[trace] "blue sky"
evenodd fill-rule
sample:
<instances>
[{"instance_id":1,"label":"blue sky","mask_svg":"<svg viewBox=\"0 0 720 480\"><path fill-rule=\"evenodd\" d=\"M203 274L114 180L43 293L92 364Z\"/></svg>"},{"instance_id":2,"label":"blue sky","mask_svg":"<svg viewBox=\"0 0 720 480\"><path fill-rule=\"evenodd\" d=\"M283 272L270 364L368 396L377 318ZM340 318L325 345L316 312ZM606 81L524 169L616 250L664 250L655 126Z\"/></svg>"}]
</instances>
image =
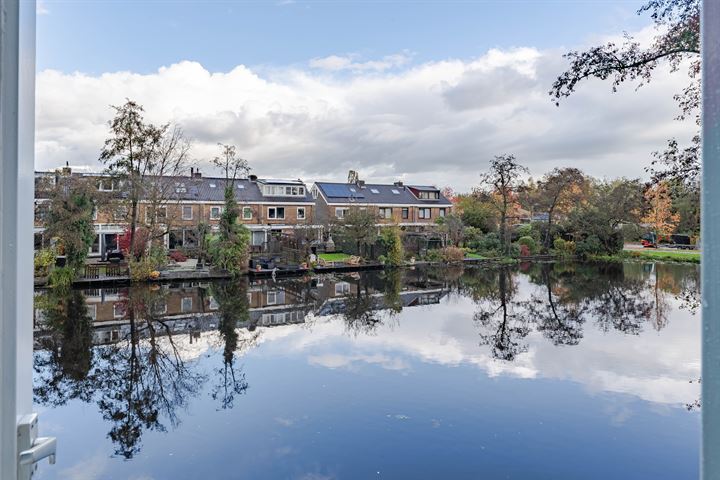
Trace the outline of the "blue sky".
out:
<instances>
[{"instance_id":1,"label":"blue sky","mask_svg":"<svg viewBox=\"0 0 720 480\"><path fill-rule=\"evenodd\" d=\"M106 137L111 108L130 98L143 104L150 122L179 124L194 143L192 154L198 166L208 172L219 142L234 144L259 175L317 180L344 180L351 168L368 181L434 183L464 191L473 188L492 156L511 152L537 177L557 166L574 166L596 176L647 177L645 168L670 137L688 138L696 126L675 121L678 111L672 96L688 83L684 69L674 74L659 69L650 84L636 91L635 85L627 85L614 95L608 82L588 81L557 109L547 94L554 79L568 66L563 53L610 40L619 41L624 31L647 43L654 36L649 15L635 15L643 1L624 0L390 2L272 1L40 1L38 8L36 167L49 170L67 162L78 168L101 170L97 155Z\"/></svg>"},{"instance_id":2,"label":"blue sky","mask_svg":"<svg viewBox=\"0 0 720 480\"><path fill-rule=\"evenodd\" d=\"M124 70L146 73L182 60L198 61L211 71L227 71L239 64L281 66L306 62L312 58L351 52L369 57L379 57L403 51L411 52L413 61L418 63L449 58L467 58L476 56L491 48L505 48L530 45L541 49L577 45L596 35L617 33L619 28L634 30L648 24L648 17L638 17L635 13L641 2L630 0L605 0L401 1L205 1L63 1L43 0L40 8L49 13L38 17L38 68L95 74Z\"/></svg>"}]
</instances>

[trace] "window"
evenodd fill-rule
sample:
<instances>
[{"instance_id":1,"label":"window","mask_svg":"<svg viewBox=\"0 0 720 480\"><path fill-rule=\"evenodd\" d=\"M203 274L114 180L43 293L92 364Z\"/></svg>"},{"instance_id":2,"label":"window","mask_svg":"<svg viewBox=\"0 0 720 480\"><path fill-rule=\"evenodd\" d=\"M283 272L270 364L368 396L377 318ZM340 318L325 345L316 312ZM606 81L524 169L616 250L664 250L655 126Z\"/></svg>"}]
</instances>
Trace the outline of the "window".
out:
<instances>
[{"instance_id":1,"label":"window","mask_svg":"<svg viewBox=\"0 0 720 480\"><path fill-rule=\"evenodd\" d=\"M178 193L185 193L188 191L187 190L184 183L175 182L175 192Z\"/></svg>"},{"instance_id":2,"label":"window","mask_svg":"<svg viewBox=\"0 0 720 480\"><path fill-rule=\"evenodd\" d=\"M87 310L87 314L94 322L97 318L97 305L92 304L94 305L88 305L86 306Z\"/></svg>"},{"instance_id":3,"label":"window","mask_svg":"<svg viewBox=\"0 0 720 480\"><path fill-rule=\"evenodd\" d=\"M375 194L379 194L379 190L375 188L372 188L370 189L371 193Z\"/></svg>"},{"instance_id":4,"label":"window","mask_svg":"<svg viewBox=\"0 0 720 480\"><path fill-rule=\"evenodd\" d=\"M183 232L183 243L185 247L198 247L197 233L194 229L184 229Z\"/></svg>"},{"instance_id":5,"label":"window","mask_svg":"<svg viewBox=\"0 0 720 480\"><path fill-rule=\"evenodd\" d=\"M408 219L409 217L409 208L406 207L401 209L403 210L401 211L402 215L402 219Z\"/></svg>"},{"instance_id":6,"label":"window","mask_svg":"<svg viewBox=\"0 0 720 480\"><path fill-rule=\"evenodd\" d=\"M431 209L429 208L419 208L418 211L418 218L423 219L430 219L431 217Z\"/></svg>"},{"instance_id":7,"label":"window","mask_svg":"<svg viewBox=\"0 0 720 480\"><path fill-rule=\"evenodd\" d=\"M334 285L335 291L335 295L345 295L349 293L350 291L350 284L347 282L339 282Z\"/></svg>"},{"instance_id":8,"label":"window","mask_svg":"<svg viewBox=\"0 0 720 480\"><path fill-rule=\"evenodd\" d=\"M210 219L213 220L218 220L220 217L222 213L222 207L218 206L214 206L210 208Z\"/></svg>"},{"instance_id":9,"label":"window","mask_svg":"<svg viewBox=\"0 0 720 480\"><path fill-rule=\"evenodd\" d=\"M95 206L93 206L92 216L92 220L95 221L97 220L98 216L97 207Z\"/></svg>"},{"instance_id":10,"label":"window","mask_svg":"<svg viewBox=\"0 0 720 480\"><path fill-rule=\"evenodd\" d=\"M127 219L129 210L128 207L124 206L119 206L114 209L113 214L114 220L119 221L123 221Z\"/></svg>"},{"instance_id":11,"label":"window","mask_svg":"<svg viewBox=\"0 0 720 480\"><path fill-rule=\"evenodd\" d=\"M218 186L214 183L210 183L209 186L211 188L215 188Z\"/></svg>"},{"instance_id":12,"label":"window","mask_svg":"<svg viewBox=\"0 0 720 480\"><path fill-rule=\"evenodd\" d=\"M253 215L253 212L251 207L243 207L243 219L248 220L252 219Z\"/></svg>"},{"instance_id":13,"label":"window","mask_svg":"<svg viewBox=\"0 0 720 480\"><path fill-rule=\"evenodd\" d=\"M267 305L274 305L278 303L278 295L276 291L268 291L266 296L267 300Z\"/></svg>"},{"instance_id":14,"label":"window","mask_svg":"<svg viewBox=\"0 0 720 480\"><path fill-rule=\"evenodd\" d=\"M110 179L100 179L97 184L98 188L99 191L108 192L112 191L116 189L117 189L117 181Z\"/></svg>"},{"instance_id":15,"label":"window","mask_svg":"<svg viewBox=\"0 0 720 480\"><path fill-rule=\"evenodd\" d=\"M113 317L116 318L124 318L126 313L126 310L125 305L122 301L118 303L114 303L113 306Z\"/></svg>"},{"instance_id":16,"label":"window","mask_svg":"<svg viewBox=\"0 0 720 480\"><path fill-rule=\"evenodd\" d=\"M445 217L446 215L446 209L444 208L440 208L439 211L439 217Z\"/></svg>"},{"instance_id":17,"label":"window","mask_svg":"<svg viewBox=\"0 0 720 480\"><path fill-rule=\"evenodd\" d=\"M269 207L268 210L268 219L284 219L285 217L285 208L283 207Z\"/></svg>"},{"instance_id":18,"label":"window","mask_svg":"<svg viewBox=\"0 0 720 480\"><path fill-rule=\"evenodd\" d=\"M192 220L193 216L193 212L192 207L191 205L183 205L182 208L182 219L185 220Z\"/></svg>"},{"instance_id":19,"label":"window","mask_svg":"<svg viewBox=\"0 0 720 480\"><path fill-rule=\"evenodd\" d=\"M298 207L297 210L297 219L300 220L304 220L305 218L305 207Z\"/></svg>"},{"instance_id":20,"label":"window","mask_svg":"<svg viewBox=\"0 0 720 480\"><path fill-rule=\"evenodd\" d=\"M346 216L349 210L349 208L336 208L335 210L335 214L337 218L342 219Z\"/></svg>"},{"instance_id":21,"label":"window","mask_svg":"<svg viewBox=\"0 0 720 480\"><path fill-rule=\"evenodd\" d=\"M183 297L181 300L181 312L183 313L187 313L192 311L193 305L193 298L191 297Z\"/></svg>"},{"instance_id":22,"label":"window","mask_svg":"<svg viewBox=\"0 0 720 480\"><path fill-rule=\"evenodd\" d=\"M154 209L155 215L155 220L157 221L164 222L167 217L166 207L165 206L153 208L153 207L149 205L146 209L146 221L149 222L151 221L151 216Z\"/></svg>"},{"instance_id":23,"label":"window","mask_svg":"<svg viewBox=\"0 0 720 480\"><path fill-rule=\"evenodd\" d=\"M401 193L396 189L393 189L391 190L393 194L398 195Z\"/></svg>"},{"instance_id":24,"label":"window","mask_svg":"<svg viewBox=\"0 0 720 480\"><path fill-rule=\"evenodd\" d=\"M435 191L423 191L419 192L418 198L425 200L435 199L439 199L439 192Z\"/></svg>"},{"instance_id":25,"label":"window","mask_svg":"<svg viewBox=\"0 0 720 480\"><path fill-rule=\"evenodd\" d=\"M391 219L392 217L392 208L386 207L382 207L380 208L379 209L379 214L381 218L387 219Z\"/></svg>"},{"instance_id":26,"label":"window","mask_svg":"<svg viewBox=\"0 0 720 480\"><path fill-rule=\"evenodd\" d=\"M243 189L246 187L242 184L237 184L237 188L239 189Z\"/></svg>"},{"instance_id":27,"label":"window","mask_svg":"<svg viewBox=\"0 0 720 480\"><path fill-rule=\"evenodd\" d=\"M49 204L45 203L36 202L35 207L34 218L35 222L44 222L46 219L49 212Z\"/></svg>"},{"instance_id":28,"label":"window","mask_svg":"<svg viewBox=\"0 0 720 480\"><path fill-rule=\"evenodd\" d=\"M268 196L305 196L305 188L302 186L267 185L263 185L262 190L263 195Z\"/></svg>"}]
</instances>

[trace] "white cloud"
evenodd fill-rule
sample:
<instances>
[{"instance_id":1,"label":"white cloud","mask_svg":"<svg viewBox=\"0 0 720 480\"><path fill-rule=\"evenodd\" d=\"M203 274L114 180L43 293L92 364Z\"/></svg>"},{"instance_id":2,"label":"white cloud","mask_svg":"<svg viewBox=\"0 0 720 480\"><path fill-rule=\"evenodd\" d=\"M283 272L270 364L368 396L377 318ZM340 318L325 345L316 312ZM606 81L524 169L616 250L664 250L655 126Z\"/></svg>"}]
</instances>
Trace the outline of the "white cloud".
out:
<instances>
[{"instance_id":1,"label":"white cloud","mask_svg":"<svg viewBox=\"0 0 720 480\"><path fill-rule=\"evenodd\" d=\"M228 72L210 72L196 62L181 62L148 74L116 72L96 76L47 70L39 73L37 81L37 130L36 167L43 169L69 164L100 167L96 160L107 133L107 123L112 113L109 106L131 98L143 104L150 119L157 122L176 121L195 139L194 154L209 174L209 159L215 155L217 142L234 143L258 175L299 177L308 181L346 178L348 168L358 170L363 178L378 181L402 180L453 186L460 191L473 186L492 155L512 152L537 175L556 166L573 165L595 175L641 175L651 160L651 152L661 148L670 136L687 137L695 129L691 121L685 124L672 120L678 113L672 97L688 81L683 73L657 75L650 84L637 91L630 85L613 95L607 82L590 81L558 108L546 94L556 75L563 70L562 51L541 51L530 47L507 50L492 49L476 59L452 59L410 66L402 55L364 62L353 56L334 56L312 60L312 70L291 67L269 70L239 66Z\"/></svg>"}]
</instances>

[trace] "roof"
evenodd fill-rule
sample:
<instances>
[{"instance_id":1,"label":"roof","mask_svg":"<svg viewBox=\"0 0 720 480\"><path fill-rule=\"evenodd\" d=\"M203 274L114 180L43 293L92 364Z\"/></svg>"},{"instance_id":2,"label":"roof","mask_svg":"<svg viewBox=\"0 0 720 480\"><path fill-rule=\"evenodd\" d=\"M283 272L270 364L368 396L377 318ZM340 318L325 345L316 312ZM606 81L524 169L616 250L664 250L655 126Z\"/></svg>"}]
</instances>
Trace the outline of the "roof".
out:
<instances>
[{"instance_id":1,"label":"roof","mask_svg":"<svg viewBox=\"0 0 720 480\"><path fill-rule=\"evenodd\" d=\"M235 199L240 203L260 202L269 203L314 203L314 199L303 182L299 180L285 181L280 181L265 179L259 179L255 182L245 178L235 180L234 185ZM225 179L218 177L199 177L177 176L169 177L155 177L156 181L165 182L168 187L169 196L174 200L179 201L224 202L224 195ZM305 196L263 196L258 183L267 184L296 185L305 187ZM42 176L46 172L37 172L35 177ZM42 191L37 191L38 198L42 198ZM89 177L93 176L83 172L82 176ZM99 173L96 177L102 177Z\"/></svg>"},{"instance_id":2,"label":"roof","mask_svg":"<svg viewBox=\"0 0 720 480\"><path fill-rule=\"evenodd\" d=\"M409 189L415 186L400 186L392 184L366 184L362 185L345 183L318 182L314 183L329 203L344 203L351 204L355 203L413 205L452 206L451 202L441 194L439 199L423 200L418 199ZM436 190L434 187L426 187Z\"/></svg>"}]
</instances>

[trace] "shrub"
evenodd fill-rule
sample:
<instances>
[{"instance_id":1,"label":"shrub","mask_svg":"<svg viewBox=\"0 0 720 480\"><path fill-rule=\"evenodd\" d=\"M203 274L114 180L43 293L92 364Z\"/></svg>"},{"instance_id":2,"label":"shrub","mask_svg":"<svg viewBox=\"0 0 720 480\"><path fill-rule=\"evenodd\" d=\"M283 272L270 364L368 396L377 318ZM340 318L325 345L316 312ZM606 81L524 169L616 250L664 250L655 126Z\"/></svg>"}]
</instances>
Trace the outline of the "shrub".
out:
<instances>
[{"instance_id":1,"label":"shrub","mask_svg":"<svg viewBox=\"0 0 720 480\"><path fill-rule=\"evenodd\" d=\"M425 260L431 262L438 262L442 260L442 254L440 250L436 249L428 249L425 255Z\"/></svg>"},{"instance_id":2,"label":"shrub","mask_svg":"<svg viewBox=\"0 0 720 480\"><path fill-rule=\"evenodd\" d=\"M465 250L461 249L461 248L449 246L442 249L441 254L442 260L448 263L455 263L462 262L465 257Z\"/></svg>"},{"instance_id":3,"label":"shrub","mask_svg":"<svg viewBox=\"0 0 720 480\"><path fill-rule=\"evenodd\" d=\"M537 246L535 239L529 236L523 236L519 238L517 243L521 246L526 246L528 250L528 254L532 254L536 252ZM519 254L527 257L522 252L522 247Z\"/></svg>"},{"instance_id":4,"label":"shrub","mask_svg":"<svg viewBox=\"0 0 720 480\"><path fill-rule=\"evenodd\" d=\"M575 254L576 247L575 242L571 241L567 241L559 237L554 239L553 246L556 254L563 256L571 256Z\"/></svg>"},{"instance_id":5,"label":"shrub","mask_svg":"<svg viewBox=\"0 0 720 480\"><path fill-rule=\"evenodd\" d=\"M590 255L597 255L603 253L604 249L603 245L599 238L595 235L591 235L586 238L576 243L575 251L577 255L584 258Z\"/></svg>"},{"instance_id":6,"label":"shrub","mask_svg":"<svg viewBox=\"0 0 720 480\"><path fill-rule=\"evenodd\" d=\"M162 267L167 264L167 253L165 247L160 245L155 245L150 248L148 255L148 260L153 268L153 269L157 269Z\"/></svg>"},{"instance_id":7,"label":"shrub","mask_svg":"<svg viewBox=\"0 0 720 480\"><path fill-rule=\"evenodd\" d=\"M247 270L249 255L249 231L244 228L238 231L235 240L223 240L220 235L208 235L206 239L206 247L208 256L214 266L225 270L233 275L237 275L241 274Z\"/></svg>"},{"instance_id":8,"label":"shrub","mask_svg":"<svg viewBox=\"0 0 720 480\"><path fill-rule=\"evenodd\" d=\"M65 267L53 268L49 275L48 280L48 284L56 288L64 290L70 288L72 284L75 277L75 271L72 267L67 266Z\"/></svg>"},{"instance_id":9,"label":"shrub","mask_svg":"<svg viewBox=\"0 0 720 480\"><path fill-rule=\"evenodd\" d=\"M130 260L129 265L130 279L134 282L138 282L145 281L153 277L154 267L149 259L143 259L138 261Z\"/></svg>"},{"instance_id":10,"label":"shrub","mask_svg":"<svg viewBox=\"0 0 720 480\"><path fill-rule=\"evenodd\" d=\"M531 255L531 252L529 247L525 244L521 244L520 247L520 256L522 257L526 257Z\"/></svg>"},{"instance_id":11,"label":"shrub","mask_svg":"<svg viewBox=\"0 0 720 480\"><path fill-rule=\"evenodd\" d=\"M187 257L183 252L176 250L171 252L170 252L169 256L173 261L178 262L183 262L187 261Z\"/></svg>"},{"instance_id":12,"label":"shrub","mask_svg":"<svg viewBox=\"0 0 720 480\"><path fill-rule=\"evenodd\" d=\"M386 249L385 263L394 266L401 266L404 262L404 250L399 228L395 227L389 227L382 230L381 235L381 241Z\"/></svg>"},{"instance_id":13,"label":"shrub","mask_svg":"<svg viewBox=\"0 0 720 480\"><path fill-rule=\"evenodd\" d=\"M519 237L535 237L538 233L533 228L532 224L521 224L523 225L519 225L516 229L516 232Z\"/></svg>"},{"instance_id":14,"label":"shrub","mask_svg":"<svg viewBox=\"0 0 720 480\"><path fill-rule=\"evenodd\" d=\"M499 237L496 233L492 232L481 237L478 241L476 245L469 244L468 246L474 249L480 253L490 256L496 255L497 253L501 251L501 243Z\"/></svg>"},{"instance_id":15,"label":"shrub","mask_svg":"<svg viewBox=\"0 0 720 480\"><path fill-rule=\"evenodd\" d=\"M56 250L52 248L40 249L35 255L34 260L34 267L35 275L42 276L48 275L51 267L53 266L56 260Z\"/></svg>"}]
</instances>

